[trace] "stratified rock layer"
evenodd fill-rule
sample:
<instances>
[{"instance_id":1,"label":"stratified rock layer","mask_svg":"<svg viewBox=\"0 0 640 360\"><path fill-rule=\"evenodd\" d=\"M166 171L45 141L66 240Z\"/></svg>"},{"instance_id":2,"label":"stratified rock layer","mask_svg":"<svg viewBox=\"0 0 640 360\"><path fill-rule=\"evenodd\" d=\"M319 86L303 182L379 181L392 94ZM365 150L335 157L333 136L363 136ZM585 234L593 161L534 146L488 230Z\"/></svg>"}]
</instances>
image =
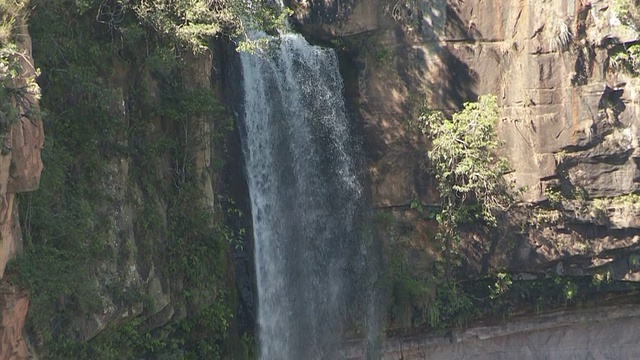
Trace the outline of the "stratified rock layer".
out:
<instances>
[{"instance_id":1,"label":"stratified rock layer","mask_svg":"<svg viewBox=\"0 0 640 360\"><path fill-rule=\"evenodd\" d=\"M468 238L463 251L479 273L499 269L548 274L558 267L567 270L569 275L587 275L606 270L617 279L637 279L638 275L629 257L640 249L637 201L630 195L640 191L640 121L638 117L640 81L632 73L610 66L611 53L638 42L638 32L620 23L609 1L455 1L396 1L367 0L341 7L330 6L321 12L322 1L292 1L300 29L311 37L323 38L331 34L356 70L347 70L347 96L361 124L367 154L373 204L379 208L403 210L416 200L428 205L438 203L436 187L427 158L428 140L420 131L418 117L425 108L450 113L483 94L496 94L502 109L502 117L496 125L503 146L501 151L514 168L508 177L518 189L523 211L509 224L501 224L498 228L507 230L497 236ZM551 192L561 194L563 198L550 212L547 201ZM357 12L356 8L377 8L375 20ZM490 254L476 250L494 248ZM356 24L370 24L356 31ZM620 250L613 258L610 252Z\"/></svg>"}]
</instances>

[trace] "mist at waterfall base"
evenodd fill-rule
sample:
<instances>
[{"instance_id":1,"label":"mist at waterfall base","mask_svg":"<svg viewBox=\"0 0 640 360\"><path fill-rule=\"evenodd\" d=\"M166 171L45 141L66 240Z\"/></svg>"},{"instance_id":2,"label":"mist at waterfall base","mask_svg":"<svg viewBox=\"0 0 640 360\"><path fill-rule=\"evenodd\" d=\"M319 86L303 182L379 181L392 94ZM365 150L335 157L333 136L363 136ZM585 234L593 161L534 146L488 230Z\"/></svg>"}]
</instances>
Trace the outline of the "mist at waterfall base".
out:
<instances>
[{"instance_id":1,"label":"mist at waterfall base","mask_svg":"<svg viewBox=\"0 0 640 360\"><path fill-rule=\"evenodd\" d=\"M252 214L258 299L257 329L259 358L264 360L339 359L345 356L341 352L347 330L358 331L373 344L379 335L374 286L376 276L370 258L371 232L367 230L362 187L358 178L357 149L345 110L342 81L338 68L337 56L333 50L309 45L300 35L288 34L273 39L270 47L262 54L241 54L244 96L244 111L241 128Z\"/></svg>"}]
</instances>

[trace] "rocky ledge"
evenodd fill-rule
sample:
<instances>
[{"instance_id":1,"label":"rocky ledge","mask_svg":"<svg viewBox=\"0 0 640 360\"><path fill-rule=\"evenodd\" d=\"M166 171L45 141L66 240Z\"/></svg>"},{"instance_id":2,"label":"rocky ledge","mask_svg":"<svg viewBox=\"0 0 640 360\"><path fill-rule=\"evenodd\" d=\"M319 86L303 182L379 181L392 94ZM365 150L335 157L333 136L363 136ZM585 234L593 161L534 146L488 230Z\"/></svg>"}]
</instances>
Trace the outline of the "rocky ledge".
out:
<instances>
[{"instance_id":1,"label":"rocky ledge","mask_svg":"<svg viewBox=\"0 0 640 360\"><path fill-rule=\"evenodd\" d=\"M501 360L514 359L527 360L550 359L631 359L640 358L640 349L637 345L636 333L640 323L640 309L636 306L621 306L553 313L511 321L507 324L496 326L477 326L451 332L444 336L397 338L388 339L384 344L382 360L437 360L441 359L476 360ZM365 358L359 344L351 344L346 353L346 358L352 360Z\"/></svg>"}]
</instances>

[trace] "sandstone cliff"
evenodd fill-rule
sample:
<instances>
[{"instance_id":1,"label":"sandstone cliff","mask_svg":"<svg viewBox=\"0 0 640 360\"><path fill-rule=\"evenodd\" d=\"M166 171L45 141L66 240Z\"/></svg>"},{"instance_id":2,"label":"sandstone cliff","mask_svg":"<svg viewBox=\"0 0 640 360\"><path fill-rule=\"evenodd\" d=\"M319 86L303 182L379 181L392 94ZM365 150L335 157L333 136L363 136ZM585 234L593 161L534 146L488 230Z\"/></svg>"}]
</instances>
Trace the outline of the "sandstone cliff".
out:
<instances>
[{"instance_id":1,"label":"sandstone cliff","mask_svg":"<svg viewBox=\"0 0 640 360\"><path fill-rule=\"evenodd\" d=\"M403 248L412 275L428 280L440 257L440 245L433 236L438 226L432 218L413 209L418 202L426 209L438 209L436 186L426 155L430 145L415 121L424 109L435 109L450 113L483 94L496 94L503 113L496 129L504 143L501 152L510 162L513 170L507 177L520 191L518 204L494 231L470 230L462 235L460 253L466 278L476 278L504 271L523 281L554 277L566 279L604 279L633 287L640 278L638 263L638 135L638 80L635 71L617 63L639 39L633 25L624 25L613 1L446 1L376 0L354 1L290 1L299 29L310 38L333 45L343 53L347 95L363 132L363 146L368 158L372 203L383 213L384 227L380 234L387 247L386 262L393 262L394 253Z\"/></svg>"},{"instance_id":2,"label":"sandstone cliff","mask_svg":"<svg viewBox=\"0 0 640 360\"><path fill-rule=\"evenodd\" d=\"M503 117L497 126L500 137L504 140L503 153L514 167L509 179L524 192L520 197L523 205L544 204L550 191L555 189L568 199L560 210L561 224L545 224L544 229L526 229L516 240L517 254L494 254L490 260L493 268L511 267L526 269L563 260L565 268L584 254L596 261L603 250L626 249L624 257L630 255L636 243L635 208L633 197L623 198L637 191L637 119L636 79L634 75L611 66L610 56L615 49L635 44L638 35L631 28L620 24L609 1L478 2L468 1L372 1L340 2L292 2L302 31L319 40L333 39L356 69L345 74L351 85L347 92L364 132L364 146L370 160L371 189L374 207L406 207L417 197L425 204L438 203L426 161L427 139L412 126L423 108L451 111L482 94L496 94L501 104ZM618 278L635 278L635 269L620 270L614 275ZM585 272L600 265L593 263L577 265ZM581 207L594 211L578 211L575 199L582 201Z\"/></svg>"},{"instance_id":3,"label":"sandstone cliff","mask_svg":"<svg viewBox=\"0 0 640 360\"><path fill-rule=\"evenodd\" d=\"M36 92L27 92L20 103L14 101L11 105L17 108L19 119L10 125L6 133L1 135L2 142L2 152L0 156L0 298L0 359L13 360L27 359L27 347L22 334L29 301L28 295L24 288L13 285L4 278L7 261L14 259L22 247L22 235L20 231L17 206L15 201L16 193L36 190L39 184L41 171L43 167L40 154L44 142L42 121L38 113L38 101ZM33 81L36 71L31 53L31 40L26 26L22 25L16 32L18 60L21 72L9 86L18 88L27 86L29 81Z\"/></svg>"}]
</instances>

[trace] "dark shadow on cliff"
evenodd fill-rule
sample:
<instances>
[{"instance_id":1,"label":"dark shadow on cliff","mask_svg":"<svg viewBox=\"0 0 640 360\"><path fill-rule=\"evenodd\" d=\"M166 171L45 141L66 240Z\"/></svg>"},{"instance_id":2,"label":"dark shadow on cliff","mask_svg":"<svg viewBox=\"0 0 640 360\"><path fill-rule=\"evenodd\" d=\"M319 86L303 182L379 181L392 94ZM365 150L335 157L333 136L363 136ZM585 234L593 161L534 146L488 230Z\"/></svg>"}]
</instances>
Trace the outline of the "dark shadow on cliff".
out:
<instances>
[{"instance_id":1,"label":"dark shadow on cliff","mask_svg":"<svg viewBox=\"0 0 640 360\"><path fill-rule=\"evenodd\" d=\"M245 174L245 162L241 139L245 132L237 118L244 113L244 93L242 87L242 74L239 55L230 43L217 42L216 54L222 54L215 60L213 77L221 83L219 91L226 107L232 111L231 115L236 119L234 129L224 140L226 156L229 159L222 170L224 174L223 188L225 193L230 195L235 201L235 207L241 211L243 215L235 218L229 226L236 231L244 230L243 242L241 246L234 246L231 252L232 257L237 295L237 301L235 311L235 318L231 325L232 345L237 353L242 353L242 345L239 340L246 335L255 336L256 332L257 304L257 289L254 258L254 249L253 228L251 214L251 202Z\"/></svg>"},{"instance_id":2,"label":"dark shadow on cliff","mask_svg":"<svg viewBox=\"0 0 640 360\"><path fill-rule=\"evenodd\" d=\"M446 7L446 17L432 7L427 7L419 11L417 18L422 20L415 25L417 38L409 39L405 30L401 24L397 24L394 31L398 46L396 53L396 69L404 83L417 92L431 92L438 109L447 112L457 111L461 108L464 102L477 100L478 96L475 89L478 78L476 71L472 69L460 58L458 51L469 51L469 44L483 36L473 25L466 24L448 3ZM431 24L443 24L445 38L441 38L433 28L427 25L427 18ZM415 46L416 42L427 46ZM437 67L435 76L432 67ZM437 61L430 61L431 56Z\"/></svg>"},{"instance_id":3,"label":"dark shadow on cliff","mask_svg":"<svg viewBox=\"0 0 640 360\"><path fill-rule=\"evenodd\" d=\"M440 60L444 66L444 70L442 71L444 87L439 89L439 94L444 108L459 110L465 101L477 101L478 95L474 89L478 80L478 74L472 69L453 52L457 49L449 40L457 42L460 40L468 41L473 43L475 39L482 38L482 34L477 30L473 24L465 24L464 22L452 8L448 3L446 10L445 35L446 39L437 39Z\"/></svg>"}]
</instances>

